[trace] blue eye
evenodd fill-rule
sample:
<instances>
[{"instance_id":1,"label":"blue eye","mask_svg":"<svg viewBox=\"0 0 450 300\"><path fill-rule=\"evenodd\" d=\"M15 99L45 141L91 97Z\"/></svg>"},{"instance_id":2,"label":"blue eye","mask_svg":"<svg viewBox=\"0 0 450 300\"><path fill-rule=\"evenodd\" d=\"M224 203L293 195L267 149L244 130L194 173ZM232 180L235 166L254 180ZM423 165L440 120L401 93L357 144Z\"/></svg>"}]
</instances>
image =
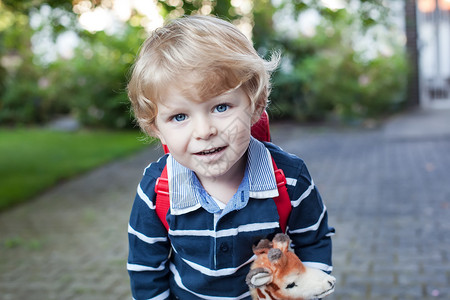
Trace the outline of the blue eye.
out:
<instances>
[{"instance_id":1,"label":"blue eye","mask_svg":"<svg viewBox=\"0 0 450 300\"><path fill-rule=\"evenodd\" d=\"M228 110L229 106L226 104L220 104L215 107L215 111L220 112L226 112L224 111Z\"/></svg>"},{"instance_id":2,"label":"blue eye","mask_svg":"<svg viewBox=\"0 0 450 300\"><path fill-rule=\"evenodd\" d=\"M177 122L181 122L185 120L186 120L187 116L184 114L178 114L176 115L171 118Z\"/></svg>"}]
</instances>

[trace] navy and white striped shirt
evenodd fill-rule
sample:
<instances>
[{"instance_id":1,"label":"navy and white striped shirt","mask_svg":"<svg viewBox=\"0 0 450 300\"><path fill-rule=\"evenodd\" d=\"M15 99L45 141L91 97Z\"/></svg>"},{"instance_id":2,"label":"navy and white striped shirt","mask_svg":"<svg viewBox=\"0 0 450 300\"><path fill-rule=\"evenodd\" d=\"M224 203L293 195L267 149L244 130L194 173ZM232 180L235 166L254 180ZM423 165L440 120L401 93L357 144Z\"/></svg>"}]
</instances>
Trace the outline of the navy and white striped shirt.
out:
<instances>
[{"instance_id":1,"label":"navy and white striped shirt","mask_svg":"<svg viewBox=\"0 0 450 300\"><path fill-rule=\"evenodd\" d=\"M223 210L205 191L193 172L176 162L171 155L165 155L157 162L150 164L146 169L138 188L129 223L129 257L127 267L130 275L132 292L135 299L239 299L251 299L245 279L254 258L251 246L263 238L270 238L280 231L277 209L273 200L278 194L271 156L286 175L288 191L292 205L292 211L288 221L288 233L293 242L293 249L306 265L331 272L331 236L335 231L327 225L327 211L303 161L294 155L290 155L271 143L262 143L252 138L249 146L247 164L244 178L236 193ZM155 213L155 183L167 163L171 206L167 218L170 228L168 233Z\"/></svg>"}]
</instances>

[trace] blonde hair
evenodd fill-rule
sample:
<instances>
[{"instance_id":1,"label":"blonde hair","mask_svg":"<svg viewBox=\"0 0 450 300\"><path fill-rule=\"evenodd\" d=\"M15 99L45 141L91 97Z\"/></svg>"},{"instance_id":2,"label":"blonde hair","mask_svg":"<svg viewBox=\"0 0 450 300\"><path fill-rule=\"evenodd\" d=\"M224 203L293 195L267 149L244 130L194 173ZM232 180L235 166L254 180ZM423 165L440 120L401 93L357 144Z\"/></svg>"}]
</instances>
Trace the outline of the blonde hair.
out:
<instances>
[{"instance_id":1,"label":"blonde hair","mask_svg":"<svg viewBox=\"0 0 450 300\"><path fill-rule=\"evenodd\" d=\"M157 113L157 103L164 102L165 91L174 85L185 94L195 92L196 101L204 101L221 94L240 85L249 97L253 113L260 115L267 104L270 87L270 74L278 65L279 55L275 54L269 62L259 56L250 41L234 25L220 19L209 16L189 16L174 20L167 25L156 30L152 34L143 44L134 66L128 86L128 93L135 116L141 129L151 136Z\"/></svg>"}]
</instances>

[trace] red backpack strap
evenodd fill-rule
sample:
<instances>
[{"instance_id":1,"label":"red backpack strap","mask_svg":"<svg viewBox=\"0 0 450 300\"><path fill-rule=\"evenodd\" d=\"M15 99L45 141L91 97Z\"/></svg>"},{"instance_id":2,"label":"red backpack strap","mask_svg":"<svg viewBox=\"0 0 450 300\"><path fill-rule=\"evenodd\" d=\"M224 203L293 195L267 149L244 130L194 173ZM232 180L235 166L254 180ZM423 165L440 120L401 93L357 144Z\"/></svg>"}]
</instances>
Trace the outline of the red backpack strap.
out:
<instances>
[{"instance_id":1,"label":"red backpack strap","mask_svg":"<svg viewBox=\"0 0 450 300\"><path fill-rule=\"evenodd\" d=\"M251 135L255 138L260 141L269 142L271 142L270 130L269 121L268 115L266 111L263 111L260 118L256 123L252 125L251 130Z\"/></svg>"},{"instance_id":2,"label":"red backpack strap","mask_svg":"<svg viewBox=\"0 0 450 300\"><path fill-rule=\"evenodd\" d=\"M168 154L170 152L167 146L168 145L162 144L163 148L165 154Z\"/></svg>"},{"instance_id":3,"label":"red backpack strap","mask_svg":"<svg viewBox=\"0 0 450 300\"><path fill-rule=\"evenodd\" d=\"M169 226L167 222L166 217L170 207L169 189L167 169L167 164L163 170L160 177L157 180L155 185L156 201L155 209L158 216L162 223L165 227L168 232Z\"/></svg>"},{"instance_id":4,"label":"red backpack strap","mask_svg":"<svg viewBox=\"0 0 450 300\"><path fill-rule=\"evenodd\" d=\"M287 191L286 182L286 178L282 169L278 169L275 162L272 157L272 161L274 169L277 185L279 196L274 199L277 209L279 216L279 220L280 226L283 232L286 233L288 219L292 208L290 198Z\"/></svg>"}]
</instances>

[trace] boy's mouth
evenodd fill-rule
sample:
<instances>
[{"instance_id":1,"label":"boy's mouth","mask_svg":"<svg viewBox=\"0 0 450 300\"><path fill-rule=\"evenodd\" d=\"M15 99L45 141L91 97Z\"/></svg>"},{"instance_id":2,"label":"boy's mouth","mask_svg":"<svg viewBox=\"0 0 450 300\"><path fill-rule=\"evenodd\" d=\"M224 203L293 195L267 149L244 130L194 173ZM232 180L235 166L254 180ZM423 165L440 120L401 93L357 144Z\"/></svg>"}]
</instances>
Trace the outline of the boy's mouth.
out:
<instances>
[{"instance_id":1,"label":"boy's mouth","mask_svg":"<svg viewBox=\"0 0 450 300\"><path fill-rule=\"evenodd\" d=\"M208 150L202 151L195 153L197 155L211 155L222 151L227 147L216 147L218 148L213 148Z\"/></svg>"}]
</instances>

